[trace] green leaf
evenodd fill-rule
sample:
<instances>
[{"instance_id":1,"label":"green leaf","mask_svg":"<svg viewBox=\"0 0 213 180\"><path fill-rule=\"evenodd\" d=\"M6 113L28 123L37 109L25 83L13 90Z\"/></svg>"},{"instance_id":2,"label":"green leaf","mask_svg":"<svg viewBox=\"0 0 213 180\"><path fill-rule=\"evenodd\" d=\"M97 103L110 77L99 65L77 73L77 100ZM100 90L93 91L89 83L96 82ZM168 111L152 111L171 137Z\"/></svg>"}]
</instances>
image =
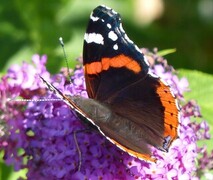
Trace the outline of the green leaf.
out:
<instances>
[{"instance_id":1,"label":"green leaf","mask_svg":"<svg viewBox=\"0 0 213 180\"><path fill-rule=\"evenodd\" d=\"M167 49L159 51L158 52L157 54L160 56L163 56L176 52L176 49L174 48L172 49Z\"/></svg>"},{"instance_id":2,"label":"green leaf","mask_svg":"<svg viewBox=\"0 0 213 180\"><path fill-rule=\"evenodd\" d=\"M4 154L1 150L0 155L0 180L13 180L21 178L22 179L26 179L26 177L27 169L23 169L17 172L14 171L13 166L8 166L4 163L3 158L3 154Z\"/></svg>"},{"instance_id":3,"label":"green leaf","mask_svg":"<svg viewBox=\"0 0 213 180\"><path fill-rule=\"evenodd\" d=\"M179 77L185 77L188 79L189 83L189 87L191 91L184 94L184 96L186 99L187 100L193 99L197 102L201 109L202 119L204 119L209 123L211 136L213 136L213 77L212 75L197 71L193 70L189 70L182 69L178 70L179 73ZM203 143L207 144L208 148L208 150L212 150L213 148L213 143L210 141L204 141Z\"/></svg>"}]
</instances>

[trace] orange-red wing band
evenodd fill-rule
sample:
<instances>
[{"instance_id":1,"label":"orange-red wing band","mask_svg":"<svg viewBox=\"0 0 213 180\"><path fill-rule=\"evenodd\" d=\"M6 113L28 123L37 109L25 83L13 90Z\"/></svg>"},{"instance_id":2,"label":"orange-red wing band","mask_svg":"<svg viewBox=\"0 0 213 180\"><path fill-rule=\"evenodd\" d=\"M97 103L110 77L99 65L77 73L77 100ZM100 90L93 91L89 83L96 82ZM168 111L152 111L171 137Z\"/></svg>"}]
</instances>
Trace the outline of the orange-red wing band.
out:
<instances>
[{"instance_id":1,"label":"orange-red wing band","mask_svg":"<svg viewBox=\"0 0 213 180\"><path fill-rule=\"evenodd\" d=\"M136 61L129 57L124 55L119 55L112 58L102 58L100 62L94 62L85 65L85 72L88 74L97 74L103 71L105 71L109 69L111 67L116 68L120 68L124 67L132 71L137 74L138 73L142 70L140 65Z\"/></svg>"},{"instance_id":2,"label":"orange-red wing band","mask_svg":"<svg viewBox=\"0 0 213 180\"><path fill-rule=\"evenodd\" d=\"M158 81L160 82L160 86L158 86L157 91L158 95L159 94L161 102L165 109L164 114L164 126L165 130L164 133L164 137L170 136L171 138L171 139L169 146L178 136L178 131L177 129L179 124L179 120L178 113L179 115L179 110L176 104L176 100L171 93L170 89L171 88L163 83L164 82Z\"/></svg>"}]
</instances>

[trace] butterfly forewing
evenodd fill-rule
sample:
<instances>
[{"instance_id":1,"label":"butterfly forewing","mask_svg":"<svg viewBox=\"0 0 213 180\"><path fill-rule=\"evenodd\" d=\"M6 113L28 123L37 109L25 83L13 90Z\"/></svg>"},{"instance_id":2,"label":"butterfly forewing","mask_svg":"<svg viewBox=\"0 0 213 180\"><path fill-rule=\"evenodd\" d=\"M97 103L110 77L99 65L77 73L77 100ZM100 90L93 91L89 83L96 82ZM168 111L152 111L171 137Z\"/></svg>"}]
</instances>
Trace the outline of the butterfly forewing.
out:
<instances>
[{"instance_id":1,"label":"butterfly forewing","mask_svg":"<svg viewBox=\"0 0 213 180\"><path fill-rule=\"evenodd\" d=\"M147 75L148 71L148 65L144 59L143 55L138 48L127 36L122 27L120 15L114 11L103 6L98 6L91 14L87 30L85 34L84 42L83 55L83 59L85 72L85 76L88 94L90 98L94 98L102 101L105 100L122 89L143 78Z\"/></svg>"}]
</instances>

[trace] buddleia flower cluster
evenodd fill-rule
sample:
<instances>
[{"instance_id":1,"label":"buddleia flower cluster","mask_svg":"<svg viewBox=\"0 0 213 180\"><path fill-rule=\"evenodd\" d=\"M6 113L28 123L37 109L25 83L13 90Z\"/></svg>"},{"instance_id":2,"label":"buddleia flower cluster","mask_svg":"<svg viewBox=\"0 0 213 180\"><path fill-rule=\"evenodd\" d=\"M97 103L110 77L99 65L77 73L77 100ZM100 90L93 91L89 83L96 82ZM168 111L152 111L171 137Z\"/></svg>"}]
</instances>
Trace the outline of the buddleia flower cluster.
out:
<instances>
[{"instance_id":1,"label":"buddleia flower cluster","mask_svg":"<svg viewBox=\"0 0 213 180\"><path fill-rule=\"evenodd\" d=\"M206 147L197 147L197 141L205 139L210 139L209 127L206 121L196 124L195 119L201 117L200 109L195 101L185 101L183 93L189 90L189 84L186 78L179 78L174 70L163 57L159 56L157 50L151 52L145 48L141 50L148 58L152 72L159 76L170 85L181 106L180 119L179 137L172 145L167 154L152 147L152 153L159 160L155 163L146 162L133 157L124 152L111 143L95 129L91 128L89 124L81 121L74 111L69 108L64 102L58 99L53 93L48 90L38 76L39 75L59 89L63 93L67 95L79 95L87 97L85 85L83 69L81 65L76 67L72 72L70 80L68 79L63 70L58 74L50 75L46 68L47 57L36 55L32 56L32 65L25 62L21 65L13 65L9 68L7 73L1 77L0 88L0 151L4 153L3 160L8 165L13 165L15 171L27 168L28 170L26 175L28 179L100 179L104 180L113 179L198 179L201 174L205 172L206 168L212 168L212 155L207 153ZM30 99L30 101L18 101L18 99ZM202 156L198 159L198 154L202 154Z\"/></svg>"}]
</instances>

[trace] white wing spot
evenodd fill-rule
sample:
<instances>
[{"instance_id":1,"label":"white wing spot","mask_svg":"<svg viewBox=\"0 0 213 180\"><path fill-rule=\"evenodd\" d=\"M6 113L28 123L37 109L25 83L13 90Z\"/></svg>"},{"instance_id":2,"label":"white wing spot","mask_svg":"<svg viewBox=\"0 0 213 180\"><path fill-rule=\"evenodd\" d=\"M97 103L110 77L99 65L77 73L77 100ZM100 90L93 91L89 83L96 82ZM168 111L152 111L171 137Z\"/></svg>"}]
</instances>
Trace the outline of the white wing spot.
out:
<instances>
[{"instance_id":1,"label":"white wing spot","mask_svg":"<svg viewBox=\"0 0 213 180\"><path fill-rule=\"evenodd\" d=\"M108 36L111 40L115 41L119 38L118 37L115 33L114 31L110 31L108 34Z\"/></svg>"},{"instance_id":2,"label":"white wing spot","mask_svg":"<svg viewBox=\"0 0 213 180\"><path fill-rule=\"evenodd\" d=\"M88 43L92 43L93 42L97 44L101 44L104 45L104 39L102 35L101 34L91 33L87 34L89 33L85 33L84 38L84 40Z\"/></svg>"},{"instance_id":3,"label":"white wing spot","mask_svg":"<svg viewBox=\"0 0 213 180\"><path fill-rule=\"evenodd\" d=\"M113 47L114 50L118 50L118 45L116 43Z\"/></svg>"},{"instance_id":4,"label":"white wing spot","mask_svg":"<svg viewBox=\"0 0 213 180\"><path fill-rule=\"evenodd\" d=\"M112 11L116 16L117 12L112 9Z\"/></svg>"},{"instance_id":5,"label":"white wing spot","mask_svg":"<svg viewBox=\"0 0 213 180\"><path fill-rule=\"evenodd\" d=\"M111 24L107 23L107 26L110 30L112 26L111 25Z\"/></svg>"},{"instance_id":6,"label":"white wing spot","mask_svg":"<svg viewBox=\"0 0 213 180\"><path fill-rule=\"evenodd\" d=\"M95 17L94 18L93 13L91 13L90 18L92 21L98 21L99 19L99 17Z\"/></svg>"}]
</instances>

